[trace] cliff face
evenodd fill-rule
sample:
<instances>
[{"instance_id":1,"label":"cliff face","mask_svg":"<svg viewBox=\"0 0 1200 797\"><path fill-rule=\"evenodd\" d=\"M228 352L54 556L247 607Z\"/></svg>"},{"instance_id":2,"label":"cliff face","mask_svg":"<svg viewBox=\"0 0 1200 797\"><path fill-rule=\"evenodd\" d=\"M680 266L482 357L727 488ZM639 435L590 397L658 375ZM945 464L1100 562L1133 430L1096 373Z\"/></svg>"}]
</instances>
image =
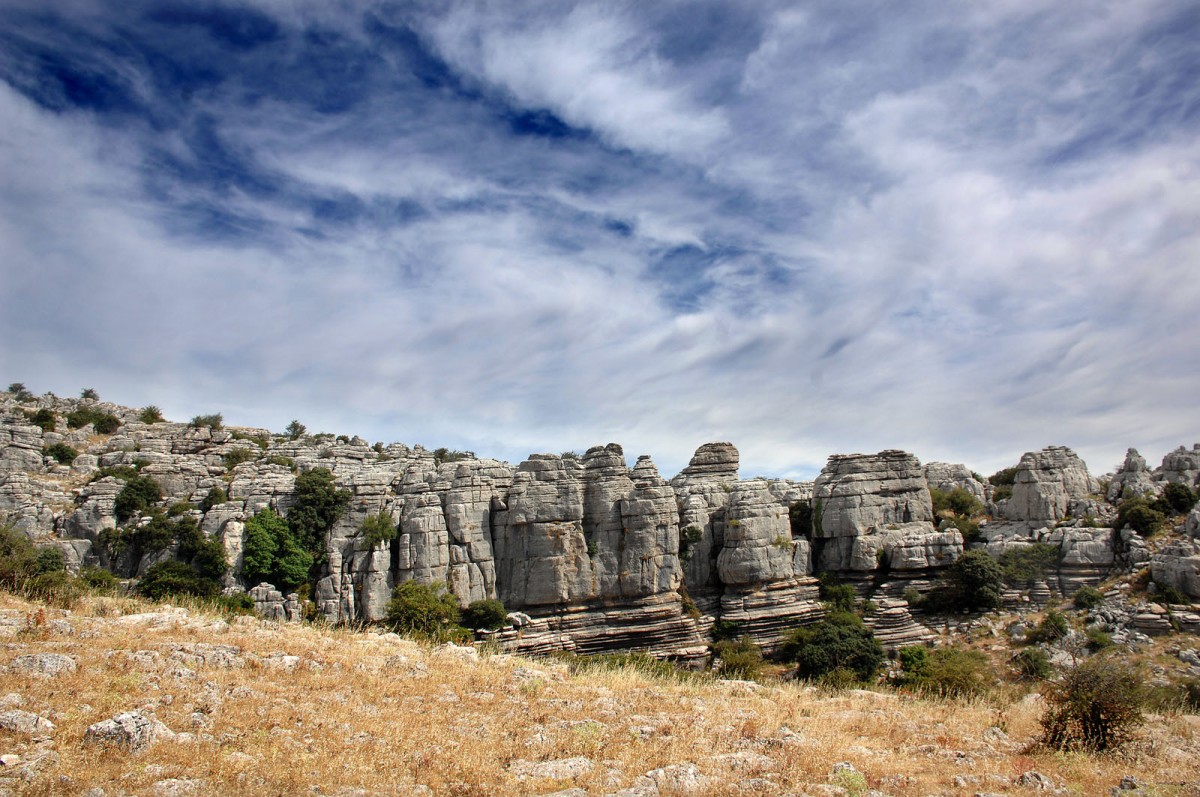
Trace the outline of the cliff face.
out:
<instances>
[{"instance_id":1,"label":"cliff face","mask_svg":"<svg viewBox=\"0 0 1200 797\"><path fill-rule=\"evenodd\" d=\"M899 598L909 586L924 587L961 554L965 543L957 528L937 528L928 487L961 487L982 498L985 488L963 465L925 465L904 451L832 456L815 483L739 478L739 453L731 443L706 443L697 450L688 467L667 483L647 456L630 468L619 444L594 447L580 458L536 453L518 465L467 456L452 462L420 447L370 445L359 439L307 436L292 439L257 429L220 429L138 421L138 411L98 402L44 398L25 405L0 397L0 511L31 538L61 547L69 567L97 563L132 578L171 552L113 553L105 541L117 525L115 500L126 482L100 473L101 467L134 466L161 487L164 507L180 507L208 538L223 542L231 568L225 583L230 590L257 587L241 578L248 518L267 507L286 517L295 503L297 474L326 467L351 501L327 535L312 600L331 622L380 621L395 586L407 580L444 583L461 604L498 597L518 618L521 629L500 634L500 641L519 650L641 650L688 659L704 649L714 619L734 622L770 650L785 630L821 616L815 573L832 572L865 592L889 597L876 621L896 645L925 638ZM984 541L994 554L1038 539L1060 547L1063 588L1095 578L1139 555L1137 541L1108 529L1065 525L1096 511L1095 481L1069 449L1051 448L1022 457L1012 497L999 508L1005 520L985 526ZM1126 483L1135 488L1194 477L1194 453L1181 449L1153 475L1135 457L1126 461ZM116 433L98 436L90 425L69 431L65 416L82 407L118 418ZM395 538L370 544L363 535L363 521L381 513L392 522ZM293 617L297 609L267 587L255 593L267 612ZM50 410L56 421L51 432L25 420L37 408ZM64 464L42 453L59 442L79 453ZM214 488L224 489L226 501L198 508Z\"/></svg>"}]
</instances>

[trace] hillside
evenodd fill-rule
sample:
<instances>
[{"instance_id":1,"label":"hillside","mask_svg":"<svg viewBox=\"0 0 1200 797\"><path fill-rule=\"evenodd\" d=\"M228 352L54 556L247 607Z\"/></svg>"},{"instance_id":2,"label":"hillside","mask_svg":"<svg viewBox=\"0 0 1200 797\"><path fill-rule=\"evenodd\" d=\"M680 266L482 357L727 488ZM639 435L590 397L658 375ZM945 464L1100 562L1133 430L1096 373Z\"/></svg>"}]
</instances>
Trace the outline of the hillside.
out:
<instances>
[{"instance_id":1,"label":"hillside","mask_svg":"<svg viewBox=\"0 0 1200 797\"><path fill-rule=\"evenodd\" d=\"M1200 793L1200 718L1186 714L1152 715L1134 743L1119 755L1062 755L1034 747L1041 701L1013 692L967 703L861 690L830 692L799 684L727 682L696 676L663 677L630 668L574 670L563 662L410 642L392 634L271 622L118 598L86 598L70 612L0 596L0 634L6 637L0 688L1 787L20 794L159 795L205 794L452 795L823 795L846 794L925 795L1060 793L1101 796L1130 776L1147 789L1129 794L1184 795ZM105 742L88 728L126 712L139 712L123 721L135 734Z\"/></svg>"}]
</instances>

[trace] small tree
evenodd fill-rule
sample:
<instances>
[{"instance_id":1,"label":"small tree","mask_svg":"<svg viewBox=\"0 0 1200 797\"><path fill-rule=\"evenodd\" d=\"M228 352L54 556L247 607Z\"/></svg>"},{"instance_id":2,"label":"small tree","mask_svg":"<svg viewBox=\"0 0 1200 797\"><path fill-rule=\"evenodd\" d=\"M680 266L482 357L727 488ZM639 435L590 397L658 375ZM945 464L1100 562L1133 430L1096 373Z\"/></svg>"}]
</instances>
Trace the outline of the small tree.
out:
<instances>
[{"instance_id":1,"label":"small tree","mask_svg":"<svg viewBox=\"0 0 1200 797\"><path fill-rule=\"evenodd\" d=\"M973 550L965 552L952 566L945 576L952 595L947 596L949 605L957 605L976 610L986 610L999 607L1001 601L1000 592L1002 577L1000 566L984 550Z\"/></svg>"},{"instance_id":2,"label":"small tree","mask_svg":"<svg viewBox=\"0 0 1200 797\"><path fill-rule=\"evenodd\" d=\"M1098 607L1104 603L1104 594L1099 590L1094 587L1088 586L1083 586L1076 591L1073 596L1073 602L1076 608L1086 610Z\"/></svg>"},{"instance_id":3,"label":"small tree","mask_svg":"<svg viewBox=\"0 0 1200 797\"><path fill-rule=\"evenodd\" d=\"M797 662L799 675L805 678L815 679L837 670L845 670L852 673L860 682L872 679L884 659L883 648L859 616L849 612L833 611L823 620L813 625L794 629L785 635L783 654L786 659Z\"/></svg>"},{"instance_id":4,"label":"small tree","mask_svg":"<svg viewBox=\"0 0 1200 797\"><path fill-rule=\"evenodd\" d=\"M56 417L53 411L47 408L43 408L38 410L29 417L30 422L40 427L45 432L53 432L56 428Z\"/></svg>"},{"instance_id":5,"label":"small tree","mask_svg":"<svg viewBox=\"0 0 1200 797\"><path fill-rule=\"evenodd\" d=\"M1165 515L1154 507L1146 498L1140 496L1123 500L1119 506L1114 526L1119 530L1128 526L1140 535L1146 537L1152 536L1160 530L1166 521Z\"/></svg>"},{"instance_id":6,"label":"small tree","mask_svg":"<svg viewBox=\"0 0 1200 797\"><path fill-rule=\"evenodd\" d=\"M1056 681L1050 684L1045 694L1046 710L1041 720L1044 744L1059 750L1081 750L1097 752L1118 747L1130 739L1134 730L1143 723L1144 688L1141 679L1135 671L1112 655L1096 655L1068 670Z\"/></svg>"},{"instance_id":7,"label":"small tree","mask_svg":"<svg viewBox=\"0 0 1200 797\"><path fill-rule=\"evenodd\" d=\"M87 400L98 400L99 398L98 392L92 388L85 388L81 391L80 398Z\"/></svg>"},{"instance_id":8,"label":"small tree","mask_svg":"<svg viewBox=\"0 0 1200 797\"><path fill-rule=\"evenodd\" d=\"M54 459L61 464L71 464L78 455L78 453L75 449L64 443L60 442L46 448L44 453Z\"/></svg>"},{"instance_id":9,"label":"small tree","mask_svg":"<svg viewBox=\"0 0 1200 797\"><path fill-rule=\"evenodd\" d=\"M387 624L399 632L435 638L442 638L451 633L460 620L460 611L456 599L448 591L444 583L425 584L410 579L397 586L387 606Z\"/></svg>"},{"instance_id":10,"label":"small tree","mask_svg":"<svg viewBox=\"0 0 1200 797\"><path fill-rule=\"evenodd\" d=\"M461 613L461 622L464 627L474 630L493 630L503 628L508 624L507 617L507 612L502 602L494 599L472 601Z\"/></svg>"},{"instance_id":11,"label":"small tree","mask_svg":"<svg viewBox=\"0 0 1200 797\"><path fill-rule=\"evenodd\" d=\"M190 424L194 428L208 427L212 430L220 430L223 426L223 415L220 413L201 415L194 416Z\"/></svg>"},{"instance_id":12,"label":"small tree","mask_svg":"<svg viewBox=\"0 0 1200 797\"><path fill-rule=\"evenodd\" d=\"M1164 510L1178 514L1187 514L1197 502L1197 496L1188 486L1178 483L1168 483L1165 487L1159 502Z\"/></svg>"},{"instance_id":13,"label":"small tree","mask_svg":"<svg viewBox=\"0 0 1200 797\"><path fill-rule=\"evenodd\" d=\"M317 557L323 556L326 536L333 525L344 513L352 497L349 491L337 487L331 471L325 468L315 468L299 475L295 482L295 501L288 515L288 522L296 541L302 549Z\"/></svg>"},{"instance_id":14,"label":"small tree","mask_svg":"<svg viewBox=\"0 0 1200 797\"><path fill-rule=\"evenodd\" d=\"M372 549L384 542L389 543L397 537L398 531L396 522L388 511L380 511L379 513L368 516L360 525L359 530L368 547Z\"/></svg>"},{"instance_id":15,"label":"small tree","mask_svg":"<svg viewBox=\"0 0 1200 797\"><path fill-rule=\"evenodd\" d=\"M285 430L285 432L289 438L294 440L304 435L308 428L298 420L294 419L288 425Z\"/></svg>"},{"instance_id":16,"label":"small tree","mask_svg":"<svg viewBox=\"0 0 1200 797\"><path fill-rule=\"evenodd\" d=\"M1029 681L1047 679L1053 672L1053 668L1045 652L1035 647L1028 647L1017 652L1010 661L1016 672L1018 680Z\"/></svg>"},{"instance_id":17,"label":"small tree","mask_svg":"<svg viewBox=\"0 0 1200 797\"><path fill-rule=\"evenodd\" d=\"M724 677L738 679L753 679L758 676L762 669L763 659L761 648L746 634L734 640L724 640L714 644L713 651L719 662L719 674Z\"/></svg>"},{"instance_id":18,"label":"small tree","mask_svg":"<svg viewBox=\"0 0 1200 797\"><path fill-rule=\"evenodd\" d=\"M228 498L226 491L221 486L213 486L208 492L200 504L200 508L203 512L207 512L215 506L226 502Z\"/></svg>"},{"instance_id":19,"label":"small tree","mask_svg":"<svg viewBox=\"0 0 1200 797\"><path fill-rule=\"evenodd\" d=\"M1057 566L1059 559L1059 548L1039 541L1031 544L1009 549L1001 554L999 561L1004 581L1010 584L1018 584L1033 581L1043 577L1050 568Z\"/></svg>"},{"instance_id":20,"label":"small tree","mask_svg":"<svg viewBox=\"0 0 1200 797\"><path fill-rule=\"evenodd\" d=\"M145 510L162 499L161 490L156 482L148 476L137 475L129 479L115 499L115 512L117 520L123 523L137 513Z\"/></svg>"},{"instance_id":21,"label":"small tree","mask_svg":"<svg viewBox=\"0 0 1200 797\"><path fill-rule=\"evenodd\" d=\"M15 382L8 386L7 392L14 395L17 401L22 402L26 402L31 400L33 396L23 383Z\"/></svg>"},{"instance_id":22,"label":"small tree","mask_svg":"<svg viewBox=\"0 0 1200 797\"><path fill-rule=\"evenodd\" d=\"M143 409L139 415L139 419L142 423L149 424L155 424L163 422L165 420L160 408L154 405L149 405Z\"/></svg>"}]
</instances>

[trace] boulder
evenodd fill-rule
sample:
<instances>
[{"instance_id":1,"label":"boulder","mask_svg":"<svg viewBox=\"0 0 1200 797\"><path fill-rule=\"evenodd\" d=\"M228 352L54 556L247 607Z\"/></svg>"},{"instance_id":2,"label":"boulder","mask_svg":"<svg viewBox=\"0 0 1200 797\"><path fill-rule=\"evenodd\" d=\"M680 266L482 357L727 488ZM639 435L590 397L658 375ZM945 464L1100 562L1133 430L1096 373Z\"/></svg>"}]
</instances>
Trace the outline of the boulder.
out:
<instances>
[{"instance_id":1,"label":"boulder","mask_svg":"<svg viewBox=\"0 0 1200 797\"><path fill-rule=\"evenodd\" d=\"M1052 524L1071 515L1075 502L1087 502L1090 494L1096 492L1097 484L1090 476L1084 462L1067 447L1051 446L1036 452L1029 452L1022 456L1016 471L1012 498L1005 504L1005 514L1009 520Z\"/></svg>"},{"instance_id":2,"label":"boulder","mask_svg":"<svg viewBox=\"0 0 1200 797\"><path fill-rule=\"evenodd\" d=\"M924 470L929 489L936 489L949 492L957 488L964 489L972 495L982 503L986 501L986 490L984 485L969 468L962 464L954 464L938 462L931 462L926 464Z\"/></svg>"},{"instance_id":3,"label":"boulder","mask_svg":"<svg viewBox=\"0 0 1200 797\"><path fill-rule=\"evenodd\" d=\"M1144 458L1133 448L1129 448L1122 465L1110 481L1106 496L1108 502L1116 503L1125 497L1154 496L1160 491L1161 486L1155 483Z\"/></svg>"}]
</instances>

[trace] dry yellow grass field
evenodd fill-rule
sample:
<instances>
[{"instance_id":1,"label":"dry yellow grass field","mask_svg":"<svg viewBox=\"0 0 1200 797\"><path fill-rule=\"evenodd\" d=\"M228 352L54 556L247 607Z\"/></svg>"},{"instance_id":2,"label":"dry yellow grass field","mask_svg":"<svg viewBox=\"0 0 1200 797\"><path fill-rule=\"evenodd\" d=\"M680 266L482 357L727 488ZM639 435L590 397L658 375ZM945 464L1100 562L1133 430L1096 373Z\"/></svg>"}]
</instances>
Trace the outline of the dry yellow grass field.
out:
<instances>
[{"instance_id":1,"label":"dry yellow grass field","mask_svg":"<svg viewBox=\"0 0 1200 797\"><path fill-rule=\"evenodd\" d=\"M0 712L25 711L53 722L54 730L0 730L0 790L16 794L474 795L875 794L895 795L1043 794L1030 771L1038 772L1063 794L1106 795L1128 774L1146 786L1142 794L1200 795L1200 716L1152 716L1128 750L1112 755L1058 754L1032 746L1039 732L1037 698L1014 698L1008 705L918 699L886 692L825 693L797 684L762 685L653 677L631 669L572 675L562 663L420 644L389 634L308 626L291 627L120 598L85 597L71 613L0 595ZM84 739L89 725L137 709L166 726L153 743L136 753ZM12 662L31 653L71 656L76 669L51 677L26 673ZM839 761L855 768L835 773Z\"/></svg>"}]
</instances>

